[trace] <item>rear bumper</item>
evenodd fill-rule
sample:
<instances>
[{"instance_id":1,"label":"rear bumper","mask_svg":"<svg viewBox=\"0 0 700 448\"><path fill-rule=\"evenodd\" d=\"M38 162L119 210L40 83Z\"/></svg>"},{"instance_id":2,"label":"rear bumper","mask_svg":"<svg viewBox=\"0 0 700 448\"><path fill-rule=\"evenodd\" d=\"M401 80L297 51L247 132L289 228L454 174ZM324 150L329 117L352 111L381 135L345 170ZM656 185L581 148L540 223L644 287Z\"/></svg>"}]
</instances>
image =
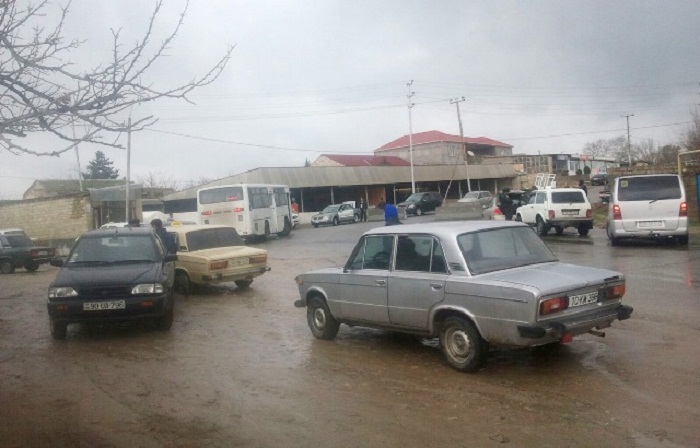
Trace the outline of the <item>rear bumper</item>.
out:
<instances>
[{"instance_id":1,"label":"rear bumper","mask_svg":"<svg viewBox=\"0 0 700 448\"><path fill-rule=\"evenodd\" d=\"M593 224L592 219L556 219L554 220L550 220L549 223L552 227L562 227L564 228L569 227L584 228L589 230L593 228Z\"/></svg>"},{"instance_id":2,"label":"rear bumper","mask_svg":"<svg viewBox=\"0 0 700 448\"><path fill-rule=\"evenodd\" d=\"M688 236L689 233L687 223L679 223L678 227L674 229L666 229L660 228L656 229L625 229L622 223L618 221L610 221L610 229L613 237L619 238L657 239L662 238L682 236Z\"/></svg>"},{"instance_id":3,"label":"rear bumper","mask_svg":"<svg viewBox=\"0 0 700 448\"><path fill-rule=\"evenodd\" d=\"M257 267L252 269L238 270L234 272L226 272L205 274L200 277L202 283L214 284L218 283L249 279L259 276L271 270L271 268L267 266L263 267Z\"/></svg>"},{"instance_id":4,"label":"rear bumper","mask_svg":"<svg viewBox=\"0 0 700 448\"><path fill-rule=\"evenodd\" d=\"M571 320L561 321L552 321L540 326L532 325L517 326L520 337L528 339L539 339L548 338L558 340L562 339L566 334L573 336L584 334L594 329L600 329L608 327L616 320L624 320L629 319L633 311L632 307L624 305L618 305L617 307L607 310L602 310L596 313L583 316Z\"/></svg>"}]
</instances>

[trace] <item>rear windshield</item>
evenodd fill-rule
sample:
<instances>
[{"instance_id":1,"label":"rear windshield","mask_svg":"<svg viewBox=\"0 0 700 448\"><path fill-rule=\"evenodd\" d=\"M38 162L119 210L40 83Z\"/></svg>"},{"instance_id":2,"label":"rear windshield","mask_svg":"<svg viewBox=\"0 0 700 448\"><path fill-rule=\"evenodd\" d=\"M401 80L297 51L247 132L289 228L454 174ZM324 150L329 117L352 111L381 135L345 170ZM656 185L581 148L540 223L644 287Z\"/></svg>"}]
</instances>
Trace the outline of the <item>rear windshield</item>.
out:
<instances>
[{"instance_id":1,"label":"rear windshield","mask_svg":"<svg viewBox=\"0 0 700 448\"><path fill-rule=\"evenodd\" d=\"M650 177L632 177L620 178L617 194L620 201L646 201L668 199L681 199L681 190L679 180L677 176L652 176Z\"/></svg>"},{"instance_id":2,"label":"rear windshield","mask_svg":"<svg viewBox=\"0 0 700 448\"><path fill-rule=\"evenodd\" d=\"M11 247L28 247L33 246L32 240L25 234L7 234L5 235Z\"/></svg>"},{"instance_id":3,"label":"rear windshield","mask_svg":"<svg viewBox=\"0 0 700 448\"><path fill-rule=\"evenodd\" d=\"M225 187L208 190L199 191L199 200L200 204L224 203L225 202L239 201L244 199L242 187L235 186L231 187Z\"/></svg>"},{"instance_id":4,"label":"rear windshield","mask_svg":"<svg viewBox=\"0 0 700 448\"><path fill-rule=\"evenodd\" d=\"M566 191L564 192L552 192L552 203L585 203L586 201L582 191Z\"/></svg>"},{"instance_id":5,"label":"rear windshield","mask_svg":"<svg viewBox=\"0 0 700 448\"><path fill-rule=\"evenodd\" d=\"M206 249L222 247L239 246L244 245L243 241L234 228L221 228L200 230L186 233L188 251L194 251Z\"/></svg>"}]
</instances>

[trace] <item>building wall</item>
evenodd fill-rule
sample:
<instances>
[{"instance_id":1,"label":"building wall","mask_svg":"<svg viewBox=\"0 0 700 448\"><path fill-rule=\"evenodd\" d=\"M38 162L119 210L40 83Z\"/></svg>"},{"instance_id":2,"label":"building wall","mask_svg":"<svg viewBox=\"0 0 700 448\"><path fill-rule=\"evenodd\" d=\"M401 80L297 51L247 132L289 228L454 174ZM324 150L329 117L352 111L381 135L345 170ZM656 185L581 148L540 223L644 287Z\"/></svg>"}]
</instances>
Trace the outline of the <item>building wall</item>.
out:
<instances>
[{"instance_id":1,"label":"building wall","mask_svg":"<svg viewBox=\"0 0 700 448\"><path fill-rule=\"evenodd\" d=\"M63 241L75 239L84 232L92 228L92 208L88 198L81 194L77 194L58 198L37 199L24 201L17 203L0 205L0 228L21 228L31 237L45 244L49 244L55 247L59 246Z\"/></svg>"}]
</instances>

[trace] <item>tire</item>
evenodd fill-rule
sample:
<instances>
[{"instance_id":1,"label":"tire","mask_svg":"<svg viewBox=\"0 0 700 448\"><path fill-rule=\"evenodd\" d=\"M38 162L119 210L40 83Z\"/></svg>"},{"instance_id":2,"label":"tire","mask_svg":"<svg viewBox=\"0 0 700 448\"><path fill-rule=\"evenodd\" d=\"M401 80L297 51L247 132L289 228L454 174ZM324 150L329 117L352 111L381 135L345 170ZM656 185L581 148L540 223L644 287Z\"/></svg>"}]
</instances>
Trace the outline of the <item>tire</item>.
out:
<instances>
[{"instance_id":1,"label":"tire","mask_svg":"<svg viewBox=\"0 0 700 448\"><path fill-rule=\"evenodd\" d=\"M156 327L161 331L167 331L171 329L174 319L174 297L171 291L170 298L168 307L166 310L164 315L160 317L156 320Z\"/></svg>"},{"instance_id":2,"label":"tire","mask_svg":"<svg viewBox=\"0 0 700 448\"><path fill-rule=\"evenodd\" d=\"M443 323L441 328L439 341L441 350L447 362L456 369L463 372L472 372L479 368L485 360L487 354L488 348L487 344L483 340L475 327L470 321L460 317L448 317Z\"/></svg>"},{"instance_id":3,"label":"tire","mask_svg":"<svg viewBox=\"0 0 700 448\"><path fill-rule=\"evenodd\" d=\"M53 339L58 340L65 340L67 336L67 323L55 319L50 317L50 332Z\"/></svg>"},{"instance_id":4,"label":"tire","mask_svg":"<svg viewBox=\"0 0 700 448\"><path fill-rule=\"evenodd\" d=\"M689 242L689 236L687 235L683 236L681 236L677 237L677 241L679 245L687 246Z\"/></svg>"},{"instance_id":5,"label":"tire","mask_svg":"<svg viewBox=\"0 0 700 448\"><path fill-rule=\"evenodd\" d=\"M339 220L337 216L333 218L333 226L337 226L339 224Z\"/></svg>"},{"instance_id":6,"label":"tire","mask_svg":"<svg viewBox=\"0 0 700 448\"><path fill-rule=\"evenodd\" d=\"M319 224L315 223L312 224L314 228L318 228L319 226Z\"/></svg>"},{"instance_id":7,"label":"tire","mask_svg":"<svg viewBox=\"0 0 700 448\"><path fill-rule=\"evenodd\" d=\"M515 221L520 222L522 222L522 216L519 214L518 213L515 217Z\"/></svg>"},{"instance_id":8,"label":"tire","mask_svg":"<svg viewBox=\"0 0 700 448\"><path fill-rule=\"evenodd\" d=\"M314 337L319 339L330 340L334 339L338 333L340 324L331 314L325 301L319 297L312 297L307 304L307 322Z\"/></svg>"},{"instance_id":9,"label":"tire","mask_svg":"<svg viewBox=\"0 0 700 448\"><path fill-rule=\"evenodd\" d=\"M288 218L286 216L284 219L284 226L282 231L278 233L279 236L284 237L288 236L291 232L292 228L292 226Z\"/></svg>"},{"instance_id":10,"label":"tire","mask_svg":"<svg viewBox=\"0 0 700 448\"><path fill-rule=\"evenodd\" d=\"M38 270L39 266L39 264L35 262L26 262L24 266L25 270L26 270L29 272L34 272Z\"/></svg>"},{"instance_id":11,"label":"tire","mask_svg":"<svg viewBox=\"0 0 700 448\"><path fill-rule=\"evenodd\" d=\"M582 226L578 228L578 232L580 236L587 236L589 232L589 231L588 227Z\"/></svg>"},{"instance_id":12,"label":"tire","mask_svg":"<svg viewBox=\"0 0 700 448\"><path fill-rule=\"evenodd\" d=\"M416 216L422 216L423 214L422 208L418 207L416 209Z\"/></svg>"},{"instance_id":13,"label":"tire","mask_svg":"<svg viewBox=\"0 0 700 448\"><path fill-rule=\"evenodd\" d=\"M538 235L542 236L546 236L547 235L549 230L547 226L544 222L540 217L537 217L536 222L536 227Z\"/></svg>"},{"instance_id":14,"label":"tire","mask_svg":"<svg viewBox=\"0 0 700 448\"><path fill-rule=\"evenodd\" d=\"M245 289L249 287L252 283L253 281L252 279L250 280L235 280L234 282L240 290L241 289Z\"/></svg>"},{"instance_id":15,"label":"tire","mask_svg":"<svg viewBox=\"0 0 700 448\"><path fill-rule=\"evenodd\" d=\"M353 223L357 223L361 220L360 219L359 215L355 214L353 218Z\"/></svg>"},{"instance_id":16,"label":"tire","mask_svg":"<svg viewBox=\"0 0 700 448\"><path fill-rule=\"evenodd\" d=\"M174 284L175 289L185 295L189 295L192 289L192 285L188 275L185 271L176 271L175 276L175 286Z\"/></svg>"},{"instance_id":17,"label":"tire","mask_svg":"<svg viewBox=\"0 0 700 448\"><path fill-rule=\"evenodd\" d=\"M555 230L556 234L557 235L561 236L563 234L564 230L564 228L560 226L555 226Z\"/></svg>"},{"instance_id":18,"label":"tire","mask_svg":"<svg viewBox=\"0 0 700 448\"><path fill-rule=\"evenodd\" d=\"M611 233L609 229L609 225L610 224L606 225L606 232L611 246L618 246L619 244L619 239L614 237Z\"/></svg>"},{"instance_id":19,"label":"tire","mask_svg":"<svg viewBox=\"0 0 700 448\"><path fill-rule=\"evenodd\" d=\"M10 274L14 272L15 271L15 267L11 260L3 260L1 261L0 262L0 271L4 274Z\"/></svg>"}]
</instances>

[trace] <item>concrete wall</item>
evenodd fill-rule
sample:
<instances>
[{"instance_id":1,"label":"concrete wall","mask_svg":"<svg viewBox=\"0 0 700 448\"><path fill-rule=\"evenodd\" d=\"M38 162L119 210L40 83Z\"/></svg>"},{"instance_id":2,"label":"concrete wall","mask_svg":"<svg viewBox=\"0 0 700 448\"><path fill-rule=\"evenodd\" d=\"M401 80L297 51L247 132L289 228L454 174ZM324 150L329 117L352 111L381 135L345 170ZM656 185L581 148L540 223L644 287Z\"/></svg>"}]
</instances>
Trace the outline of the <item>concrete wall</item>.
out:
<instances>
[{"instance_id":1,"label":"concrete wall","mask_svg":"<svg viewBox=\"0 0 700 448\"><path fill-rule=\"evenodd\" d=\"M81 194L75 194L58 198L36 199L29 200L18 203L0 205L0 228L21 228L31 237L35 239L40 243L59 248L69 244L84 232L92 228L92 208L88 198Z\"/></svg>"}]
</instances>

